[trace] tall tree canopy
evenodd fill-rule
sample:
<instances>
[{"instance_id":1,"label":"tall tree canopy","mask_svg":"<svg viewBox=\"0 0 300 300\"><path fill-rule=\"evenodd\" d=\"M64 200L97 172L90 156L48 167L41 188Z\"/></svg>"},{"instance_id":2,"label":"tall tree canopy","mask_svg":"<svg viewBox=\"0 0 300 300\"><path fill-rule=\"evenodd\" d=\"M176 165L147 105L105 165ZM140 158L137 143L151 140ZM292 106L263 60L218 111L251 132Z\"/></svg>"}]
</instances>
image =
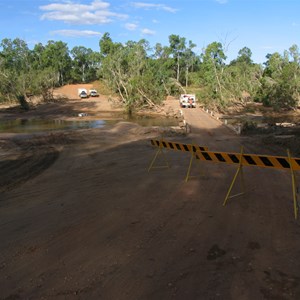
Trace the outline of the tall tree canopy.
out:
<instances>
[{"instance_id":1,"label":"tall tree canopy","mask_svg":"<svg viewBox=\"0 0 300 300\"><path fill-rule=\"evenodd\" d=\"M267 55L264 66L254 63L252 59L252 52L248 47L244 47L238 51L237 57L228 64L223 45L219 42L215 41L207 45L200 54L195 52L196 46L192 41L175 34L170 35L168 46L157 42L152 49L147 40L129 41L123 44L112 40L109 33L105 33L99 41L99 52L83 46L76 46L69 50L67 44L61 41L49 41L44 45L38 42L31 51L25 41L18 38L14 39L3 39L0 44L0 101L9 101L17 99L24 108L28 108L27 100L30 95L42 95L45 100L51 100L53 88L69 83L84 83L93 81L97 79L105 80L119 95L127 110L131 111L136 108L147 106L153 107L160 103L167 95L177 95L191 88L198 90L198 99L207 105L220 109L237 102L242 103L246 101L258 101L276 108L286 108L293 109L299 105L300 91L300 53L297 45L293 45L282 54L276 52Z\"/></svg>"}]
</instances>

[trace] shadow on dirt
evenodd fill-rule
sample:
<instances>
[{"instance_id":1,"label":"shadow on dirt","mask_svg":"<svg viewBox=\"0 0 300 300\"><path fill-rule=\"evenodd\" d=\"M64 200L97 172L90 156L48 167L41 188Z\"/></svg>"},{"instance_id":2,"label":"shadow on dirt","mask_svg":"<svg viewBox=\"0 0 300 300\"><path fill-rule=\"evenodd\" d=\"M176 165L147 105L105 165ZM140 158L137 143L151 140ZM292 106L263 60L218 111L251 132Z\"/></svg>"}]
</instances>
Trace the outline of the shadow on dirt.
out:
<instances>
[{"instance_id":1,"label":"shadow on dirt","mask_svg":"<svg viewBox=\"0 0 300 300\"><path fill-rule=\"evenodd\" d=\"M26 156L20 157L15 162L7 161L11 168L11 177L24 164L29 172L34 165L41 169L57 159L46 179L30 183L23 189L4 193L4 198L13 199L12 204L8 201L0 208L2 238L0 267L5 283L2 293L3 297L40 298L61 296L94 299L238 299L299 299L299 290L296 274L299 270L299 227L292 219L290 208L286 201L290 195L286 185L287 179L282 173L245 169L246 183L255 184L256 190L248 192L242 197L232 199L226 207L222 207L222 201L236 170L236 166L201 162L193 165L193 178L185 182L185 178L191 157L190 153L168 149L164 152L170 168L147 170L149 165L157 150L151 146L150 138L160 138L159 133L126 123L105 129L83 130L73 137L55 136L51 139L14 142L34 161L26 167ZM186 143L196 143L216 151L239 151L242 144L248 152L279 154L275 148L268 149L255 138L236 136L221 125L215 129L209 131L199 128L188 136L163 135L165 140ZM65 147L57 158L51 151L57 144ZM48 142L50 153L42 147ZM80 145L74 144L79 139ZM22 207L15 204L22 202ZM10 168L3 166L9 172Z\"/></svg>"},{"instance_id":2,"label":"shadow on dirt","mask_svg":"<svg viewBox=\"0 0 300 300\"><path fill-rule=\"evenodd\" d=\"M56 161L59 156L58 146L64 145L76 142L78 142L71 138L71 134L57 133L50 133L50 134L31 136L33 135L23 135L20 137L10 139L8 143L1 143L1 147L6 153L0 161L0 178L2 178L0 182L0 191L6 191L16 187L37 176L47 169ZM10 149L15 149L11 154Z\"/></svg>"},{"instance_id":3,"label":"shadow on dirt","mask_svg":"<svg viewBox=\"0 0 300 300\"><path fill-rule=\"evenodd\" d=\"M1 117L3 120L8 119L12 119L21 118L25 119L36 118L36 111L38 108L38 118L42 119L53 118L57 118L78 117L78 113L85 113L93 115L93 111L96 106L95 101L83 101L81 102L77 99L73 100L76 102L72 103L72 100L62 100L57 101L53 102L42 103L34 105L31 105L28 111L22 109L20 106L16 106L7 108L1 108L0 111Z\"/></svg>"}]
</instances>

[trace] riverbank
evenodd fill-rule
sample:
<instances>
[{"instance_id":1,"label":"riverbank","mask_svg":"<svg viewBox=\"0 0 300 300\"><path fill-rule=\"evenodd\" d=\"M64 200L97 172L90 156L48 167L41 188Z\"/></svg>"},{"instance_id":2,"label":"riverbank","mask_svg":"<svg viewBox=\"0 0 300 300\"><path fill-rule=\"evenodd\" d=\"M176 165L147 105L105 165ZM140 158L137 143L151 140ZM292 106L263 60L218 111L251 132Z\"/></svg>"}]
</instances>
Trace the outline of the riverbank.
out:
<instances>
[{"instance_id":1,"label":"riverbank","mask_svg":"<svg viewBox=\"0 0 300 300\"><path fill-rule=\"evenodd\" d=\"M101 91L99 97L93 97L86 99L80 99L77 94L78 86L88 89L96 87L93 85L89 84L87 85L68 85L55 90L53 94L54 101L46 103L42 103L33 99L30 103L30 111L23 110L18 106L8 105L0 107L0 117L2 121L9 120L19 120L20 122L28 120L52 120L64 122L71 121L90 122L99 120L116 121L129 121L122 106L115 96L108 94L102 94ZM245 136L250 136L265 140L266 144L281 146L291 150L294 155L300 156L300 142L298 142L300 133L300 127L298 123L300 119L300 115L299 111L286 112L287 111L276 112L257 103L251 103L233 108L225 113L217 113L202 107L200 111L203 111L237 134ZM145 117L145 119L150 116L157 119L166 118L174 119L177 124L170 126L151 126L147 129L142 129L147 132L154 131L171 135L185 135L191 132L188 121L184 120L186 110L179 107L178 99L174 97L168 97L161 106L157 106L154 110L144 110L137 113L138 117Z\"/></svg>"}]
</instances>

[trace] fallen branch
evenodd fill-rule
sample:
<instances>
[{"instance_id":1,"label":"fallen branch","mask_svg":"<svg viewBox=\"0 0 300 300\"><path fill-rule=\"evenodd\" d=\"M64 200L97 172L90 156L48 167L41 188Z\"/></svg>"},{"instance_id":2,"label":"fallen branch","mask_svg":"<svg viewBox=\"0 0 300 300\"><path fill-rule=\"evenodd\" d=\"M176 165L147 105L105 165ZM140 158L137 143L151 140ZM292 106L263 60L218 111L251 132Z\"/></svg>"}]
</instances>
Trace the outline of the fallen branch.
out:
<instances>
[{"instance_id":1,"label":"fallen branch","mask_svg":"<svg viewBox=\"0 0 300 300\"><path fill-rule=\"evenodd\" d=\"M145 98L149 106L152 107L158 108L158 104L157 106L150 98L148 98L144 92L138 88L137 91L138 89L138 91L141 95L142 96Z\"/></svg>"}]
</instances>

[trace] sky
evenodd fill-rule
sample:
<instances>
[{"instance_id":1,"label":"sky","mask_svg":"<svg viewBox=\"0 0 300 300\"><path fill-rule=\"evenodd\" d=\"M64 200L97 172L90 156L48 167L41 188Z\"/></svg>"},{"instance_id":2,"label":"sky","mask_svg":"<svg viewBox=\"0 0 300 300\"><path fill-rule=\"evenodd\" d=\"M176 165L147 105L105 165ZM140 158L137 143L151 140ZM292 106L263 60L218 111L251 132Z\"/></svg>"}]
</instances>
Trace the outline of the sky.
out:
<instances>
[{"instance_id":1,"label":"sky","mask_svg":"<svg viewBox=\"0 0 300 300\"><path fill-rule=\"evenodd\" d=\"M227 63L236 58L240 49L247 46L252 52L252 60L256 63L263 63L267 60L265 55L277 52L281 54L295 44L300 47L300 0L150 0L144 1L122 0L0 0L0 41L5 38L13 39L18 38L24 40L31 49L38 43L46 44L50 40L66 42L70 50L76 46L83 46L99 52L99 42L104 33L108 32L113 41L124 43L130 40L135 41L146 39L153 48L157 42L165 46L169 46L169 37L172 33L185 38L188 44L189 39L198 46L193 49L198 56L206 46L213 42L221 42L227 58Z\"/></svg>"}]
</instances>

